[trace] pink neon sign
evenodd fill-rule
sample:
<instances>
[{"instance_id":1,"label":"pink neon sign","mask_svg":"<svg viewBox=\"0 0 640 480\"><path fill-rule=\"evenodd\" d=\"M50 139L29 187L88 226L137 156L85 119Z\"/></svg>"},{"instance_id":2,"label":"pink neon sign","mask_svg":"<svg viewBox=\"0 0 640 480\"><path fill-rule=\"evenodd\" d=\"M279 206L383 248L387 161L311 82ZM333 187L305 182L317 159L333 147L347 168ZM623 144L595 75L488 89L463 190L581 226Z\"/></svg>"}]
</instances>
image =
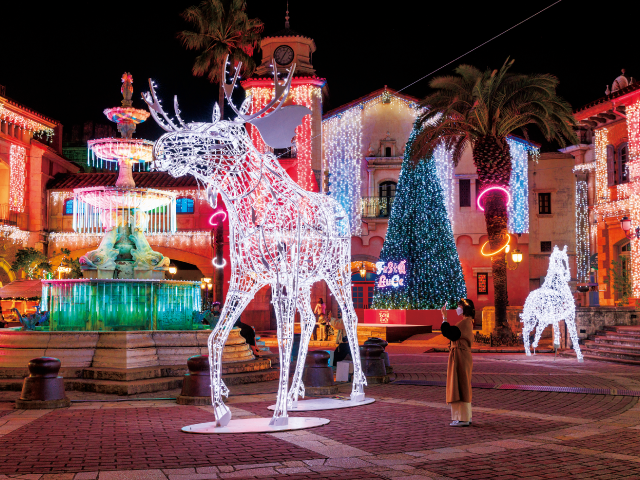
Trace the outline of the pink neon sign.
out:
<instances>
[{"instance_id":1,"label":"pink neon sign","mask_svg":"<svg viewBox=\"0 0 640 480\"><path fill-rule=\"evenodd\" d=\"M507 205L511 202L511 197L509 193L504 187L494 186L486 189L478 196L477 200L477 204L478 208L482 211L484 211L484 208L480 203L481 198L488 192L492 190L499 190L503 192L507 195Z\"/></svg>"}]
</instances>

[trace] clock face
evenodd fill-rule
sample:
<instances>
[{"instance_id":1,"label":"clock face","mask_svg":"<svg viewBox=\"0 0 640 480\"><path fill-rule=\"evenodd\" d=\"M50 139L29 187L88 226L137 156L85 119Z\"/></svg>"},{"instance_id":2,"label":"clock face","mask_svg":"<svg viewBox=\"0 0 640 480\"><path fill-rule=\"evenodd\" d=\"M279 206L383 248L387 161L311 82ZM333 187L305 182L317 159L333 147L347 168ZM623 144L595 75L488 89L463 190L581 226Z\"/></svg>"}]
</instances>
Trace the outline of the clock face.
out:
<instances>
[{"instance_id":1,"label":"clock face","mask_svg":"<svg viewBox=\"0 0 640 480\"><path fill-rule=\"evenodd\" d=\"M279 65L287 65L293 61L294 56L294 52L292 48L286 45L282 45L275 49L274 58Z\"/></svg>"}]
</instances>

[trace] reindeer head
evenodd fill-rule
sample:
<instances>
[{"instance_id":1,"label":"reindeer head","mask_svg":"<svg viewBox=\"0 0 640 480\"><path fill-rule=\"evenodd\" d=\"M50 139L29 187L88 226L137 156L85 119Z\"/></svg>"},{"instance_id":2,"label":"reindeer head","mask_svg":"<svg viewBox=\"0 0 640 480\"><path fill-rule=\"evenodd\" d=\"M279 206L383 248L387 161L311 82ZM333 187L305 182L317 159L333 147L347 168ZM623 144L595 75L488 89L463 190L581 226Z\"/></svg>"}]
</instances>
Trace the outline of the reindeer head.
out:
<instances>
[{"instance_id":1,"label":"reindeer head","mask_svg":"<svg viewBox=\"0 0 640 480\"><path fill-rule=\"evenodd\" d=\"M219 105L214 106L211 123L184 123L180 115L177 98L174 96L174 109L178 125L166 114L156 96L155 87L150 78L150 91L142 94L151 114L160 127L167 131L155 144L156 169L168 172L175 177L191 174L208 185L210 203L215 203L216 191L222 186L230 197L241 195L255 174L256 169L250 158L263 159L252 143L244 124L248 122L259 130L266 144L274 148L285 148L291 146L296 127L300 125L304 116L312 112L304 106L283 106L291 86L295 65L289 69L287 79L281 84L277 77L277 65L273 64L275 93L272 100L262 109L249 115L251 97L246 98L239 110L232 104L231 95L236 84L241 63L237 67L231 84L227 84L224 65L223 72L225 97L237 116L233 121L221 120Z\"/></svg>"}]
</instances>

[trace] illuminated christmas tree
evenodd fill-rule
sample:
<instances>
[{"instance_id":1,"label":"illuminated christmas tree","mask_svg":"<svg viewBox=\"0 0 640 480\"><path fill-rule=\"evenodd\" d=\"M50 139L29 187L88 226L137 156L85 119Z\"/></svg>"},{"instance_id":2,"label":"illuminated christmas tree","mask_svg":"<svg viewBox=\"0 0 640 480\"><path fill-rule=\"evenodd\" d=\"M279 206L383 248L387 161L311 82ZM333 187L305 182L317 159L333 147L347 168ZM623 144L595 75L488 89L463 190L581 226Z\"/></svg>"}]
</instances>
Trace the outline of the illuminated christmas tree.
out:
<instances>
[{"instance_id":1,"label":"illuminated christmas tree","mask_svg":"<svg viewBox=\"0 0 640 480\"><path fill-rule=\"evenodd\" d=\"M443 191L436 172L435 162L431 158L421 160L416 166L411 159L411 146L416 133L415 129L409 138L389 222L386 238L381 252L372 309L438 309L447 301L450 308L454 308L460 298L466 297L466 287L458 254L456 248L451 225L445 207Z\"/></svg>"}]
</instances>

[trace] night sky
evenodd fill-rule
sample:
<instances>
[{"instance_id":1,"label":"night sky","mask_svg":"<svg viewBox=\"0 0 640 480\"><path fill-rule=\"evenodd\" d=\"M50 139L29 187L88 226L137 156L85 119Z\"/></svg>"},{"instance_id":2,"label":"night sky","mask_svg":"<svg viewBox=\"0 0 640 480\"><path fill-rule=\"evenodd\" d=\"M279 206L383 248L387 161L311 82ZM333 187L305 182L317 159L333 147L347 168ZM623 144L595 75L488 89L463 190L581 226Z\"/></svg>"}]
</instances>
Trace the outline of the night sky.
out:
<instances>
[{"instance_id":1,"label":"night sky","mask_svg":"<svg viewBox=\"0 0 640 480\"><path fill-rule=\"evenodd\" d=\"M7 87L7 96L63 123L67 127L89 120L107 122L102 113L103 108L120 105L120 77L125 70L134 76L134 107L143 108L140 92L147 89L147 78L152 76L159 86L159 94L169 105L174 94L178 94L183 118L188 121L210 119L212 106L217 99L217 87L204 78L191 76L191 67L196 54L183 48L176 38L176 32L189 27L178 14L197 0L108 2L64 1L58 2L7 2L2 8L2 52L0 58L0 83ZM330 98L328 108L334 108L384 86L400 89L549 5L554 1L427 2L423 0L383 2L386 8L377 8L377 2L325 0L321 2L291 0L289 5L292 29L315 40L317 48L312 60L318 75L327 78ZM469 63L481 68L498 68L508 56L517 59L513 70L526 73L552 73L560 78L559 93L577 108L604 95L604 90L625 67L628 75L640 77L640 72L629 64L635 34L632 28L599 29L598 15L608 15L579 1L565 0L438 73L449 74L458 63ZM264 37L283 28L286 0L248 0L248 14L265 22ZM139 127L135 136L156 139L162 132L151 120ZM404 91L422 98L429 90L427 78Z\"/></svg>"}]
</instances>

